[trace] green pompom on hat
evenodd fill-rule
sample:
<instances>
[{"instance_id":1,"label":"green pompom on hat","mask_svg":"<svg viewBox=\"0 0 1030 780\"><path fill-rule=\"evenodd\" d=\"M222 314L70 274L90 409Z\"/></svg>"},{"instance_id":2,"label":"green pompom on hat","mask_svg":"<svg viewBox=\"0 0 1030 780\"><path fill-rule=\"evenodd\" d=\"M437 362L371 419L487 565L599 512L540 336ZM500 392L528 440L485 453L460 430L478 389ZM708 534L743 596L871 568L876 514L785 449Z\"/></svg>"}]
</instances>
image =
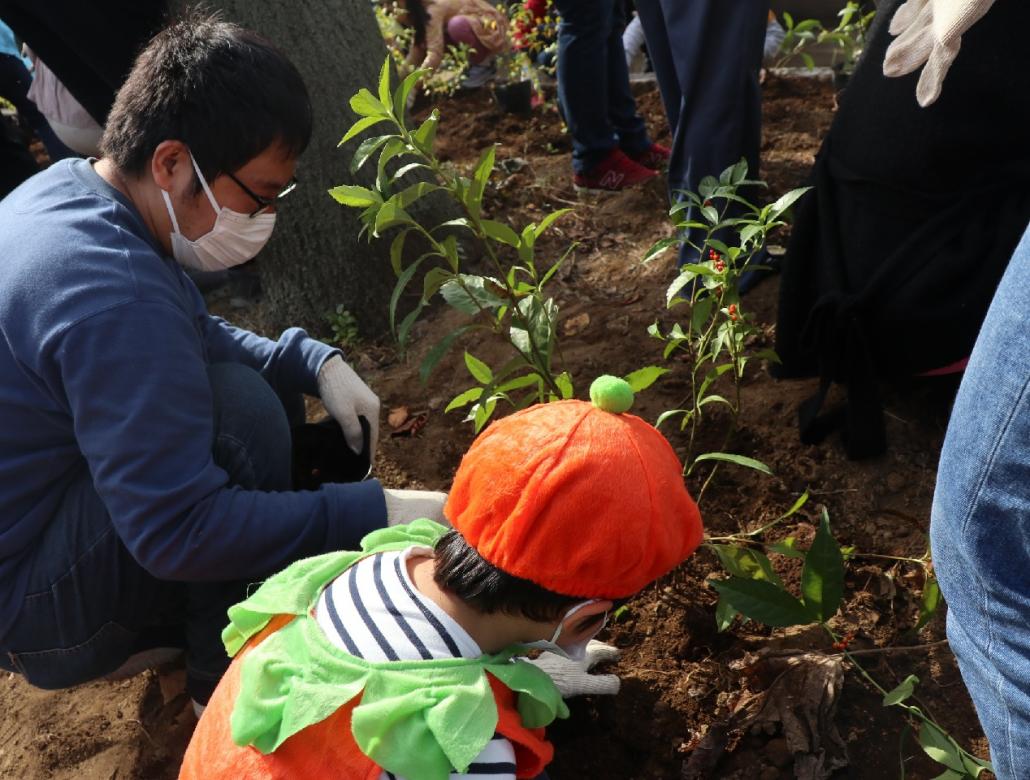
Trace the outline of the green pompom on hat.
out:
<instances>
[{"instance_id":1,"label":"green pompom on hat","mask_svg":"<svg viewBox=\"0 0 1030 780\"><path fill-rule=\"evenodd\" d=\"M609 375L603 375L594 380L590 388L590 398L593 405L601 410L616 414L624 413L630 410L634 401L634 393L629 383L623 379Z\"/></svg>"}]
</instances>

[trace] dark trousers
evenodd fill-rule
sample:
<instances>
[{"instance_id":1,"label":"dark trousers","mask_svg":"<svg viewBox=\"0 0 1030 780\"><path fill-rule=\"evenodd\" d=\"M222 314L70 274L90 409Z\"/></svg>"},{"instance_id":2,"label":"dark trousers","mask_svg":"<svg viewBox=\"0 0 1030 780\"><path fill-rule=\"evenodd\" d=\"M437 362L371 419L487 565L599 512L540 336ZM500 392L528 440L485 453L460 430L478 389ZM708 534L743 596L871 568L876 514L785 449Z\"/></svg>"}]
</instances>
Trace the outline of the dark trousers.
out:
<instances>
[{"instance_id":1,"label":"dark trousers","mask_svg":"<svg viewBox=\"0 0 1030 780\"><path fill-rule=\"evenodd\" d=\"M624 23L621 11L615 0L554 0L561 17L558 35L558 98L573 142L573 168L578 173L584 173L598 163L617 145L629 154L639 154L649 147L650 143L644 121L638 112L631 92L622 39Z\"/></svg>"},{"instance_id":2,"label":"dark trousers","mask_svg":"<svg viewBox=\"0 0 1030 780\"><path fill-rule=\"evenodd\" d=\"M51 128L48 121L39 111L35 104L28 97L28 91L31 85L32 75L20 57L0 54L0 94L14 105L20 118L37 134L46 148L52 163L71 156L79 156L61 142Z\"/></svg>"},{"instance_id":3,"label":"dark trousers","mask_svg":"<svg viewBox=\"0 0 1030 780\"><path fill-rule=\"evenodd\" d=\"M675 201L679 190L697 191L700 181L707 176L716 176L743 157L748 160L751 179L758 178L761 135L761 95L759 81L769 6L769 0L636 0L637 9L673 135L672 153L668 177L671 199ZM685 243L680 263L696 261L698 253ZM690 210L684 216L691 222L699 217Z\"/></svg>"},{"instance_id":4,"label":"dark trousers","mask_svg":"<svg viewBox=\"0 0 1030 780\"><path fill-rule=\"evenodd\" d=\"M205 703L229 663L220 636L227 622L226 609L246 597L247 582L182 583L157 580L136 562L117 534L87 473L67 491L59 514L47 530L36 551L28 592L18 619L3 640L2 667L21 673L29 683L46 689L64 688L113 673L130 655L154 647L183 647L187 652L187 688L194 700ZM256 371L240 365L220 364L208 368L215 401L214 461L227 472L231 483L246 489L279 491L291 488L290 417L304 419L301 397L280 399Z\"/></svg>"}]
</instances>

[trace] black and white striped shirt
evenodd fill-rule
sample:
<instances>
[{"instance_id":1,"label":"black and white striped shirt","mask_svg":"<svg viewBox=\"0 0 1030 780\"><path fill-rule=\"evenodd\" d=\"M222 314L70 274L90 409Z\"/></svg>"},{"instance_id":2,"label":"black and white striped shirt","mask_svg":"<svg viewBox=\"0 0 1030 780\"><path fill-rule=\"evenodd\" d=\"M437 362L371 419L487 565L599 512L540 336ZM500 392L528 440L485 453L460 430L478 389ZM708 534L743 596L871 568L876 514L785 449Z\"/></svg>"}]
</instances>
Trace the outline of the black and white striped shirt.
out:
<instances>
[{"instance_id":1,"label":"black and white striped shirt","mask_svg":"<svg viewBox=\"0 0 1030 780\"><path fill-rule=\"evenodd\" d=\"M432 552L427 548L414 546L403 551L383 553L364 559L350 568L326 588L318 602L315 613L316 620L332 644L355 656L374 662L397 660L425 660L462 657L475 659L483 653L471 636L436 604L417 591L407 571L407 561L411 556ZM496 734L464 774L451 773L450 780L515 780L515 755L511 743L501 735ZM405 780L384 770L380 780Z\"/></svg>"}]
</instances>

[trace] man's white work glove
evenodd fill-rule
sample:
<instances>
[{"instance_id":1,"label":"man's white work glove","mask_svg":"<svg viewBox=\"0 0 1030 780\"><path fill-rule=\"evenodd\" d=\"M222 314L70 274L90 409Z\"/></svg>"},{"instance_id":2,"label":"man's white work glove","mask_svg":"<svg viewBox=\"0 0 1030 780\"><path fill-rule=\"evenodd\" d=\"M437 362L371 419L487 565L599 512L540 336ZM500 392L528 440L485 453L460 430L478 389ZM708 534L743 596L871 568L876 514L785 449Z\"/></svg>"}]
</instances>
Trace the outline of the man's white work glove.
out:
<instances>
[{"instance_id":1,"label":"man's white work glove","mask_svg":"<svg viewBox=\"0 0 1030 780\"><path fill-rule=\"evenodd\" d=\"M924 108L936 101L940 95L943 82L960 49L962 35L989 11L995 0L907 0L896 12L891 21L889 31L897 39L887 48L882 71L889 77L903 76L923 67L916 89L918 103Z\"/></svg>"},{"instance_id":2,"label":"man's white work glove","mask_svg":"<svg viewBox=\"0 0 1030 780\"><path fill-rule=\"evenodd\" d=\"M327 411L340 425L348 447L358 455L364 451L364 437L358 417L364 417L370 426L369 445L369 462L373 464L378 441L380 406L380 400L339 355L335 355L323 363L318 375L318 388L320 397Z\"/></svg>"},{"instance_id":3,"label":"man's white work glove","mask_svg":"<svg viewBox=\"0 0 1030 780\"><path fill-rule=\"evenodd\" d=\"M393 526L409 523L417 519L426 518L442 524L446 526L450 526L443 513L443 508L447 498L447 493L432 491L395 489L383 488L386 505L387 515L387 526Z\"/></svg>"},{"instance_id":4,"label":"man's white work glove","mask_svg":"<svg viewBox=\"0 0 1030 780\"><path fill-rule=\"evenodd\" d=\"M564 699L580 695L614 695L618 693L621 682L618 676L611 674L592 674L588 671L599 663L616 661L621 653L617 648L597 640L591 640L587 645L585 657L581 660L573 660L551 652L543 651L537 659L526 660L549 675Z\"/></svg>"}]
</instances>

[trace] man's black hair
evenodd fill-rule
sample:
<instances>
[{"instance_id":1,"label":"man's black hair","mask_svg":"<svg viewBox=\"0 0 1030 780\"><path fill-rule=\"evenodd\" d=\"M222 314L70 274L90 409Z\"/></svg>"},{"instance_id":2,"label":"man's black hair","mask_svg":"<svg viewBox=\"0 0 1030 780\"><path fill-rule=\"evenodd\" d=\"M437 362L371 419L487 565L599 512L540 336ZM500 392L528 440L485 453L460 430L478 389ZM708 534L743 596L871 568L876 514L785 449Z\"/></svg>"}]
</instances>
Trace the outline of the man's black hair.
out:
<instances>
[{"instance_id":1,"label":"man's black hair","mask_svg":"<svg viewBox=\"0 0 1030 780\"><path fill-rule=\"evenodd\" d=\"M235 171L275 144L288 156L299 156L310 141L313 120L309 95L299 72L280 50L262 36L212 15L194 10L156 35L139 55L110 112L101 143L101 151L122 171L136 176L146 171L157 145L166 140L180 140L189 147L207 180Z\"/></svg>"},{"instance_id":2,"label":"man's black hair","mask_svg":"<svg viewBox=\"0 0 1030 780\"><path fill-rule=\"evenodd\" d=\"M478 612L488 614L503 613L522 616L535 621L557 620L571 607L585 599L555 593L527 580L506 573L484 560L474 548L470 546L458 531L451 530L439 539L435 547L435 567L434 580L438 586L453 593Z\"/></svg>"}]
</instances>

